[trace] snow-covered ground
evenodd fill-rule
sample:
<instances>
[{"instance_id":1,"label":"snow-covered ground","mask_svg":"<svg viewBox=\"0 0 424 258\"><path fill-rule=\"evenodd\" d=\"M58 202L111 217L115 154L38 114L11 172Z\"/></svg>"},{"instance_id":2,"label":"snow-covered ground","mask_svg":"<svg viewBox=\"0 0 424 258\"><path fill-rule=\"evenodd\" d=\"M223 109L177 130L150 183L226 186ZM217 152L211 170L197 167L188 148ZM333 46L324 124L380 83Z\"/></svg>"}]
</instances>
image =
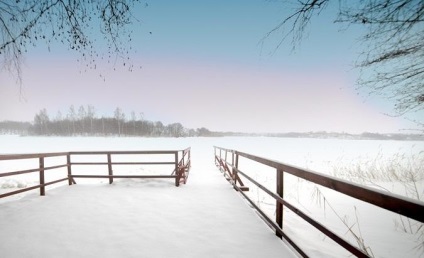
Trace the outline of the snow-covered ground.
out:
<instances>
[{"instance_id":1,"label":"snow-covered ground","mask_svg":"<svg viewBox=\"0 0 424 258\"><path fill-rule=\"evenodd\" d=\"M290 251L243 201L221 175L210 166L200 168L196 166L188 184L177 188L172 180L117 180L113 184L65 186L48 191L45 197L32 195L17 201L0 204L0 243L1 257L172 257L296 257Z\"/></svg>"},{"instance_id":2,"label":"snow-covered ground","mask_svg":"<svg viewBox=\"0 0 424 258\"><path fill-rule=\"evenodd\" d=\"M80 256L93 257L99 255L114 257L272 257L286 257L280 252L289 252L230 186L214 166L213 145L234 149L329 174L334 166L368 158L390 159L394 155L402 154L413 158L424 156L424 142L276 138L260 137L180 138L76 137L78 138L0 136L0 154L67 151L104 150L173 150L192 147L192 171L187 184L177 188L173 184L173 180L118 180L112 185L108 185L105 180L77 180L78 185L48 189L46 197L39 197L36 190L15 202L16 197L4 198L0 203L0 247L2 257L43 256L53 257L64 256L73 257ZM355 238L344 223L352 227L352 231L363 239L365 246L369 247L375 257L423 257L419 236L404 231L400 224L409 222L390 213L333 192L287 176L284 197L341 235L355 242ZM286 209L283 227L311 257L348 257L347 253ZM240 159L240 168L272 189L274 185L275 172L259 165ZM4 192L35 183L38 178L35 172L33 176L19 176L12 178L0 178L0 190ZM250 184L249 194L270 216L274 215L274 203ZM22 160L18 162L0 162L0 172L37 167L37 160L32 163ZM131 168L125 173L150 173L158 168L142 167ZM396 190L401 194L405 191L394 182L382 182L384 187ZM108 168L98 167L89 169L102 172ZM423 194L422 182L419 191ZM418 225L412 225L413 231Z\"/></svg>"}]
</instances>

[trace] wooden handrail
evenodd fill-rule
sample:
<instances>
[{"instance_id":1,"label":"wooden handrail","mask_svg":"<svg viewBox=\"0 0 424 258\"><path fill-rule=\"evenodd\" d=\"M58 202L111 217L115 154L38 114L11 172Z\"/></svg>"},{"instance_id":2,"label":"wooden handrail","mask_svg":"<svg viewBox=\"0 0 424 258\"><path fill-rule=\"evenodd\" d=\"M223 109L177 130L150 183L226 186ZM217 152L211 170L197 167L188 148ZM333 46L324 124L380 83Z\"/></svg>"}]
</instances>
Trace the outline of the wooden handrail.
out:
<instances>
[{"instance_id":1,"label":"wooden handrail","mask_svg":"<svg viewBox=\"0 0 424 258\"><path fill-rule=\"evenodd\" d=\"M283 237L299 251L297 245L284 234L282 228L282 207L284 206L290 209L299 216L356 256L359 257L368 257L368 255L346 241L341 237L331 231L298 209L293 205L284 200L283 193L284 182L283 175L287 173L314 183L334 190L357 199L421 222L424 222L424 203L413 199L367 187L320 173L286 164L254 155L234 150L214 146L214 157L216 165L220 167L230 165L232 168L232 174L234 178L240 174L277 201L276 222L269 223L276 231L277 236ZM277 175L276 185L277 193L272 192L249 176L238 168L238 163L239 157L243 157L276 169ZM221 151L232 153L235 157L236 163L233 156L231 163L227 161L227 154L223 159ZM267 221L271 220L257 205L253 205L259 212L262 216L266 216ZM241 191L236 180L232 180L231 182L237 190ZM303 257L308 257L303 251L298 253ZM245 198L252 202L247 195L241 192ZM219 155L216 153L219 149Z\"/></svg>"},{"instance_id":2,"label":"wooden handrail","mask_svg":"<svg viewBox=\"0 0 424 258\"><path fill-rule=\"evenodd\" d=\"M142 178L146 179L159 178L176 178L176 176L168 175L74 175L71 177L76 178Z\"/></svg>"},{"instance_id":3,"label":"wooden handrail","mask_svg":"<svg viewBox=\"0 0 424 258\"><path fill-rule=\"evenodd\" d=\"M141 154L174 154L179 151L177 150L165 150L167 151L159 150L156 150L152 151L75 151L69 152L69 154L74 155L102 155L106 154L117 155L123 154L121 155Z\"/></svg>"},{"instance_id":4,"label":"wooden handrail","mask_svg":"<svg viewBox=\"0 0 424 258\"><path fill-rule=\"evenodd\" d=\"M174 162L111 162L110 164L115 165L172 165L176 163ZM72 162L71 165L105 165L109 164L108 162Z\"/></svg>"},{"instance_id":5,"label":"wooden handrail","mask_svg":"<svg viewBox=\"0 0 424 258\"><path fill-rule=\"evenodd\" d=\"M0 161L27 159L39 159L39 166L36 168L4 172L0 172L0 178L37 172L39 173L39 179L40 183L37 185L2 194L1 193L0 198L36 189L40 189L40 195L45 195L45 186L58 183L67 180L69 185L76 184L75 178L109 178L109 182L112 183L114 178L174 178L176 186L179 186L180 180L184 175L184 183L185 183L188 175L188 171L191 163L190 158L190 147L182 150L153 150L131 151L76 151L68 152L46 153L12 154L0 155ZM184 171L174 175L113 175L113 165L175 165L177 172L179 167L184 167ZM175 156L175 160L171 161L161 161L150 162L146 161L142 162L137 161L133 162L128 161L122 162L116 162L112 161L112 155L171 155ZM76 166L79 165L106 165L108 168L108 175L76 175L72 173L72 166ZM49 170L59 169L60 168L67 168L66 174L67 178L44 183L45 178L44 173ZM72 156L84 156L86 155L107 155L107 162L72 162ZM59 157L62 156L67 160L62 164L51 166L45 166L45 159L52 157ZM178 158L178 153L181 152L182 156L180 160Z\"/></svg>"},{"instance_id":6,"label":"wooden handrail","mask_svg":"<svg viewBox=\"0 0 424 258\"><path fill-rule=\"evenodd\" d=\"M65 156L69 154L69 152L59 152L55 153L39 153L21 154L10 154L0 155L0 160L7 160L26 159L31 159L45 157L50 157Z\"/></svg>"},{"instance_id":7,"label":"wooden handrail","mask_svg":"<svg viewBox=\"0 0 424 258\"><path fill-rule=\"evenodd\" d=\"M180 151L182 152L182 156L175 167L175 168L171 174L172 175L176 175L176 185L179 185L182 181L184 184L188 181L187 180L191 166L191 149L190 147ZM176 163L178 159L178 154L176 154L175 159Z\"/></svg>"},{"instance_id":8,"label":"wooden handrail","mask_svg":"<svg viewBox=\"0 0 424 258\"><path fill-rule=\"evenodd\" d=\"M19 170L21 171L6 172L0 173L0 177L12 176L14 175L25 174L35 172L39 172L40 170L40 168L35 168L37 169ZM68 165L66 164L62 165L59 165L46 167L42 168L45 170L58 169L56 168L68 167Z\"/></svg>"},{"instance_id":9,"label":"wooden handrail","mask_svg":"<svg viewBox=\"0 0 424 258\"><path fill-rule=\"evenodd\" d=\"M280 170L306 180L334 190L349 196L380 207L416 220L424 223L424 203L410 198L398 195L361 185L309 170L296 167L242 152L236 151L236 154Z\"/></svg>"},{"instance_id":10,"label":"wooden handrail","mask_svg":"<svg viewBox=\"0 0 424 258\"><path fill-rule=\"evenodd\" d=\"M67 176L66 178L64 178L53 181L46 183L33 186L29 187L14 191L2 194L0 194L0 198L4 198L5 197L10 196L21 193L32 190L38 189L41 187L43 187L54 184L68 180Z\"/></svg>"},{"instance_id":11,"label":"wooden handrail","mask_svg":"<svg viewBox=\"0 0 424 258\"><path fill-rule=\"evenodd\" d=\"M182 150L155 150L151 151L147 150L143 151L75 151L69 152L71 158L73 156L96 155L107 155L107 162L70 162L71 165L106 165L108 168L108 175L75 175L71 173L72 181L75 178L109 178L109 183L112 184L114 178L175 178L175 185L179 187L179 175L175 174L175 175L158 175L114 175L113 170L113 165L174 165L175 167L174 171L176 171L179 165L180 161L181 163L185 156L191 150L189 148ZM114 162L112 156L116 155L174 155L174 161L150 162ZM182 151L183 155L182 160L178 161L178 153Z\"/></svg>"},{"instance_id":12,"label":"wooden handrail","mask_svg":"<svg viewBox=\"0 0 424 258\"><path fill-rule=\"evenodd\" d=\"M38 172L39 176L39 184L34 186L28 187L21 189L1 194L0 193L0 198L5 197L36 189L39 189L41 196L45 195L45 186L55 184L69 179L68 175L66 178L65 178L48 182L45 182L45 171L49 170L53 170L66 167L69 169L70 165L68 162L64 164L57 165L51 166L45 166L45 158L57 157L61 156L66 157L69 155L69 152L58 152L56 153L41 153L19 154L14 154L0 155L0 161L12 160L31 159L38 159L39 166L36 168L21 170L5 172L0 172L0 177L3 177L19 175L31 173Z\"/></svg>"}]
</instances>

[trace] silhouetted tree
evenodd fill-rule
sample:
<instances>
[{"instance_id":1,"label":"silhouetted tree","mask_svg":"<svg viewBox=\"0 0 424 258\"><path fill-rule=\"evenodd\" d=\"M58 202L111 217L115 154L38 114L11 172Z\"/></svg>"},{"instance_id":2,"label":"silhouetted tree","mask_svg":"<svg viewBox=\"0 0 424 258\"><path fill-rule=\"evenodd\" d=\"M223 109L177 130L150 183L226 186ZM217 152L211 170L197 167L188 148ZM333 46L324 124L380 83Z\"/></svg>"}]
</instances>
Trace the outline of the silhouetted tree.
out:
<instances>
[{"instance_id":1,"label":"silhouetted tree","mask_svg":"<svg viewBox=\"0 0 424 258\"><path fill-rule=\"evenodd\" d=\"M35 46L40 42L46 44L49 49L53 41L60 42L67 45L70 50L77 51L86 63L88 68L96 68L96 58L104 56L112 60L121 59L123 64L131 71L134 67L128 64L131 36L132 31L127 30L126 26L136 20L130 11L142 0L71 0L0 0L0 69L5 68L15 73L19 80L21 76L21 59L23 54L28 51L28 47ZM108 53L97 53L99 40L106 40Z\"/></svg>"},{"instance_id":2,"label":"silhouetted tree","mask_svg":"<svg viewBox=\"0 0 424 258\"><path fill-rule=\"evenodd\" d=\"M267 36L276 33L282 33L282 37L277 49L290 36L294 47L301 41L307 25L313 21L313 17L318 15L332 3L338 6L338 15L335 21L341 23L362 25L366 28L366 32L362 39L365 47L356 65L362 72L358 81L359 88L367 89L370 94L377 94L394 101L394 110L399 115L403 115L409 112L424 110L424 1L420 0L367 0L361 1L339 0L309 0L301 1L287 0L283 3L295 8L293 12L282 20Z\"/></svg>"}]
</instances>

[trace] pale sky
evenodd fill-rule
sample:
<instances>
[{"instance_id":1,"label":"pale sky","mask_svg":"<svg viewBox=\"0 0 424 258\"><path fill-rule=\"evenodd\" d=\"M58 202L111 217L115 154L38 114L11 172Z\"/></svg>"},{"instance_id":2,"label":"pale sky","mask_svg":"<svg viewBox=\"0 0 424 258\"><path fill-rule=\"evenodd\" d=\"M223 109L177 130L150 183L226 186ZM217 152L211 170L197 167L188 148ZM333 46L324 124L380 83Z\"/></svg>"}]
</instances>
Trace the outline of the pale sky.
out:
<instances>
[{"instance_id":1,"label":"pale sky","mask_svg":"<svg viewBox=\"0 0 424 258\"><path fill-rule=\"evenodd\" d=\"M66 115L70 106L91 105L95 107L97 116L112 116L116 107L120 107L129 118L132 111L138 114L142 112L145 119L166 123L180 122L187 128L205 127L211 130L248 132L331 131L356 133L367 132L401 132L398 130L414 128L414 124L404 119L385 115L392 112L390 104L377 98L370 98L354 89L358 71L352 68L360 48L360 30L356 28L342 29L341 25L333 24L336 12L326 11L309 27L307 36L295 52L291 52L290 40L276 50L276 46L281 35L274 35L261 41L268 31L278 24L289 10L282 3L261 0L203 1L161 1L155 1L135 12L140 22L133 25L134 34L132 46L138 52L131 56L135 69L130 72L118 65L113 70L113 65L97 61L97 69L84 72L84 65L77 62L78 54L67 51L65 46L53 45L49 53L43 43L26 53L23 69L23 90L22 95L15 80L5 71L0 72L0 120L32 121L35 114L44 107L53 119L59 110ZM100 74L106 75L104 81Z\"/></svg>"}]
</instances>

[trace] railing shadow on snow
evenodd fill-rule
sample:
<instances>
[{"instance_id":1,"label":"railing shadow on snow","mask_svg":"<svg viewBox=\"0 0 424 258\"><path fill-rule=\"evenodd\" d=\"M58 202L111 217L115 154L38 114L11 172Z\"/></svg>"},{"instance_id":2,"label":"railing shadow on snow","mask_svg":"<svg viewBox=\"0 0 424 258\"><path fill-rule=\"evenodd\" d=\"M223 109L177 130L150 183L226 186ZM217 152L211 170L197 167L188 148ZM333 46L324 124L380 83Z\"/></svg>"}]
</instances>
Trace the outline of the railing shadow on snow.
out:
<instances>
[{"instance_id":1,"label":"railing shadow on snow","mask_svg":"<svg viewBox=\"0 0 424 258\"><path fill-rule=\"evenodd\" d=\"M235 150L227 149L214 146L214 155L215 163L223 173L236 190L240 192L246 199L257 211L270 227L274 229L277 236L284 239L303 257L309 257L283 230L283 207L288 208L304 220L333 240L339 245L357 257L370 257L370 256L335 233L284 199L284 174L286 173L308 181L331 189L349 196L393 212L410 218L420 222L424 222L424 202L385 192L326 175L257 156ZM259 163L276 170L276 192L271 191L248 175L239 168L239 157ZM243 191L249 191L248 187L244 185L242 178L248 180L271 197L276 200L276 212L275 218L271 218Z\"/></svg>"},{"instance_id":2,"label":"railing shadow on snow","mask_svg":"<svg viewBox=\"0 0 424 258\"><path fill-rule=\"evenodd\" d=\"M26 163L38 163L37 165L31 164L31 168L4 172L0 171L0 178L3 178L35 173L38 172L39 184L0 194L1 198L37 189L39 189L41 197L45 195L46 186L68 181L68 185L76 184L75 178L108 178L111 185L115 178L136 178L143 179L154 178L175 179L175 186L179 186L182 183L186 184L191 165L191 160L190 147L183 150L173 150L165 151L161 150L155 151L91 151L69 152L45 153L21 154L0 155L0 162L23 160L30 160ZM173 169L169 175L160 174L154 175L146 175L134 174L118 175L113 173L113 166L142 165L165 165L172 166ZM101 175L97 174L74 174L74 170L76 166L83 166L107 166L106 174ZM140 159L145 156L152 157L152 156L161 157L154 161L113 161L113 157L124 157L129 155L134 156L133 159ZM97 162L91 161L83 162L71 161L77 157L92 156L104 156L107 161ZM48 173L63 173L64 175L58 179L46 182L46 171L55 170ZM46 166L47 162L55 158L61 158L58 164ZM62 168L67 168L65 173Z\"/></svg>"}]
</instances>

